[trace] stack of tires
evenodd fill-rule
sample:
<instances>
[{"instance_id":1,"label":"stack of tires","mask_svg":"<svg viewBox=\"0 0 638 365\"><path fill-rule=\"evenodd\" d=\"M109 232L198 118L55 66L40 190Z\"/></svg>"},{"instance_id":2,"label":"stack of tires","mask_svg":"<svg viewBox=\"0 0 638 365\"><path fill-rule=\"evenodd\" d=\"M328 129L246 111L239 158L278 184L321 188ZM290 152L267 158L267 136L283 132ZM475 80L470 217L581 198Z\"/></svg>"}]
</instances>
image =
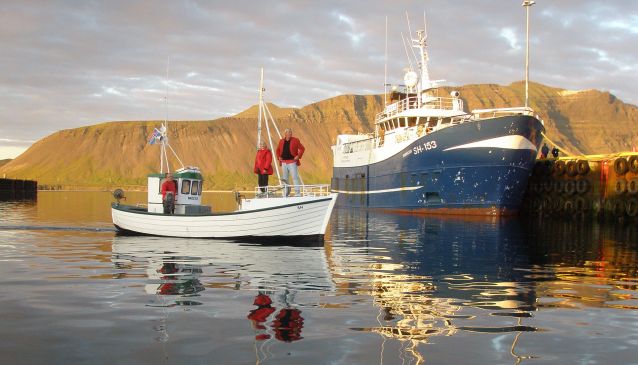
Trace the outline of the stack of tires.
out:
<instances>
[{"instance_id":1,"label":"stack of tires","mask_svg":"<svg viewBox=\"0 0 638 365\"><path fill-rule=\"evenodd\" d=\"M583 159L575 160L555 159L538 160L535 165L526 196L527 206L526 212L548 216L583 216L596 211L596 207L593 203L593 194L596 189L596 182L595 173L590 166L590 161Z\"/></svg>"},{"instance_id":2,"label":"stack of tires","mask_svg":"<svg viewBox=\"0 0 638 365\"><path fill-rule=\"evenodd\" d=\"M619 218L625 217L634 218L638 216L638 155L627 156L619 157L613 160L613 171L609 172L605 205L605 211L608 216Z\"/></svg>"}]
</instances>

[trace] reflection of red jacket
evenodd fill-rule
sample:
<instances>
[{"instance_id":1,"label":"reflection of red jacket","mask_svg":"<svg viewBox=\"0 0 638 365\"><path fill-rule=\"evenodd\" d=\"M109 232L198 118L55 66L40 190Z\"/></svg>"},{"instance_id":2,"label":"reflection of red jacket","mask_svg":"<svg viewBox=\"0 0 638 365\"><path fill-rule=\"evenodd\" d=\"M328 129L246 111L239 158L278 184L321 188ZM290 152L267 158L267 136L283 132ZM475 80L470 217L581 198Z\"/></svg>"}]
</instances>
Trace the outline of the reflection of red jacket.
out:
<instances>
[{"instance_id":1,"label":"reflection of red jacket","mask_svg":"<svg viewBox=\"0 0 638 365\"><path fill-rule=\"evenodd\" d=\"M272 160L272 154L270 150L266 149L259 149L256 155L254 167L254 173L259 174L266 170L267 175L273 175Z\"/></svg>"},{"instance_id":2,"label":"reflection of red jacket","mask_svg":"<svg viewBox=\"0 0 638 365\"><path fill-rule=\"evenodd\" d=\"M290 152L293 157L298 157L297 163L298 167L300 164L300 160L305 150L305 148L301 143L299 139L291 136L290 143ZM285 139L283 137L279 142L279 144L276 151L276 155L279 161L281 158Z\"/></svg>"}]
</instances>

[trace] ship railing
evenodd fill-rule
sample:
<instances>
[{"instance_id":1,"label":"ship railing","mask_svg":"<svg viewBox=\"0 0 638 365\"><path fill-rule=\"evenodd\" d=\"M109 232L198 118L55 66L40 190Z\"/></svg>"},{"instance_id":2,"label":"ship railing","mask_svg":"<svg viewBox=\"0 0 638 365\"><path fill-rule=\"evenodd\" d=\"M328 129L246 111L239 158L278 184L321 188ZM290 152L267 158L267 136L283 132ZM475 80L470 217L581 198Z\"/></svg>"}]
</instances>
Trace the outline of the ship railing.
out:
<instances>
[{"instance_id":1,"label":"ship railing","mask_svg":"<svg viewBox=\"0 0 638 365\"><path fill-rule=\"evenodd\" d=\"M463 110L463 102L460 98L444 97L424 97L423 101L420 102L418 96L412 96L388 105L385 107L384 111L377 114L375 120L377 123L387 118L392 117L407 110L425 109L442 110Z\"/></svg>"},{"instance_id":2,"label":"ship railing","mask_svg":"<svg viewBox=\"0 0 638 365\"><path fill-rule=\"evenodd\" d=\"M511 107L509 108L503 108L481 109L476 109L471 111L473 119L480 119L491 118L499 116L516 115L525 115L534 116L534 112L532 108L528 107Z\"/></svg>"},{"instance_id":3,"label":"ship railing","mask_svg":"<svg viewBox=\"0 0 638 365\"><path fill-rule=\"evenodd\" d=\"M315 197L330 196L330 184L310 184L294 185L283 183L282 184L262 187L255 187L254 192L255 198L268 198L292 196L306 196ZM296 188L299 188L300 195L296 195Z\"/></svg>"}]
</instances>

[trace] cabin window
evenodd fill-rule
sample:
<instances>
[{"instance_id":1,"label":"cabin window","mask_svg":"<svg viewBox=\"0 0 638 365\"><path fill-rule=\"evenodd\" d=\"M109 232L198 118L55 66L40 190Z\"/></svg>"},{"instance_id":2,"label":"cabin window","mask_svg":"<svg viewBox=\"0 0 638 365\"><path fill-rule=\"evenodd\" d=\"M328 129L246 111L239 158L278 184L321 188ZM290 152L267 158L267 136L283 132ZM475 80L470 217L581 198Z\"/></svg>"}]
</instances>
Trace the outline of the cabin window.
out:
<instances>
[{"instance_id":1,"label":"cabin window","mask_svg":"<svg viewBox=\"0 0 638 365\"><path fill-rule=\"evenodd\" d=\"M191 185L191 181L189 180L184 180L182 181L181 194L189 194Z\"/></svg>"},{"instance_id":2,"label":"cabin window","mask_svg":"<svg viewBox=\"0 0 638 365\"><path fill-rule=\"evenodd\" d=\"M199 181L194 181L192 182L191 191L191 195L198 195L199 191Z\"/></svg>"}]
</instances>

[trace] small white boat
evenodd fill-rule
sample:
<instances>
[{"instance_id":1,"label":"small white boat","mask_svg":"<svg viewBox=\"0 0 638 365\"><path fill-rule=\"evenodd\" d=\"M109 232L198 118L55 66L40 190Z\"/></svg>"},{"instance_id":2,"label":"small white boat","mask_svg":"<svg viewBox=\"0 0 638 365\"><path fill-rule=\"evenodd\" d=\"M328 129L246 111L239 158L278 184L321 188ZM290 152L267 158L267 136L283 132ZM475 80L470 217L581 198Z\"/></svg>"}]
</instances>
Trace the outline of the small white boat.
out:
<instances>
[{"instance_id":1,"label":"small white boat","mask_svg":"<svg viewBox=\"0 0 638 365\"><path fill-rule=\"evenodd\" d=\"M112 204L111 210L113 223L119 232L171 237L238 239L247 240L256 239L262 242L268 238L273 238L278 242L291 240L295 243L302 239L318 240L322 241L338 194L330 192L330 185L288 185L280 176L278 168L274 165L280 185L255 189L255 198L248 199L237 194L238 209L228 212L212 212L211 207L201 205L201 200L203 177L197 167L185 167L168 142L167 125L166 120L160 129L156 129L150 137L149 143L154 144L156 140L160 146L160 173L148 175L148 203L146 207L123 205L119 202L123 195L122 191L118 189L113 193L118 202ZM165 214L162 202L161 185L165 176L164 171L171 172L167 153L169 149L183 167L173 172L177 190L175 197L174 214ZM269 125L269 119L278 135L279 131L263 98L263 70L258 101L260 108L257 137L257 147L262 137L261 132L262 114L265 118L268 139L272 150L273 145ZM297 191L294 196L287 196L293 189Z\"/></svg>"},{"instance_id":2,"label":"small white boat","mask_svg":"<svg viewBox=\"0 0 638 365\"><path fill-rule=\"evenodd\" d=\"M281 193L282 187L268 187L268 191L252 199L240 198L238 210L228 212L211 212L209 207L200 205L200 193L196 191L192 194L184 189L184 185L201 186L201 180L180 177L181 173L178 169L174 174L179 187L176 202L175 214L164 214L161 209L161 194L152 194L159 195L159 205L156 197L151 198L147 207L142 207L112 203L112 217L114 225L120 232L172 237L243 239L276 239L299 240L303 239L322 240L338 195L329 192L329 185L301 185L301 195L284 197ZM151 194L151 185L157 184L149 184L149 197ZM160 178L151 176L148 180ZM192 169L187 172L192 174Z\"/></svg>"}]
</instances>

